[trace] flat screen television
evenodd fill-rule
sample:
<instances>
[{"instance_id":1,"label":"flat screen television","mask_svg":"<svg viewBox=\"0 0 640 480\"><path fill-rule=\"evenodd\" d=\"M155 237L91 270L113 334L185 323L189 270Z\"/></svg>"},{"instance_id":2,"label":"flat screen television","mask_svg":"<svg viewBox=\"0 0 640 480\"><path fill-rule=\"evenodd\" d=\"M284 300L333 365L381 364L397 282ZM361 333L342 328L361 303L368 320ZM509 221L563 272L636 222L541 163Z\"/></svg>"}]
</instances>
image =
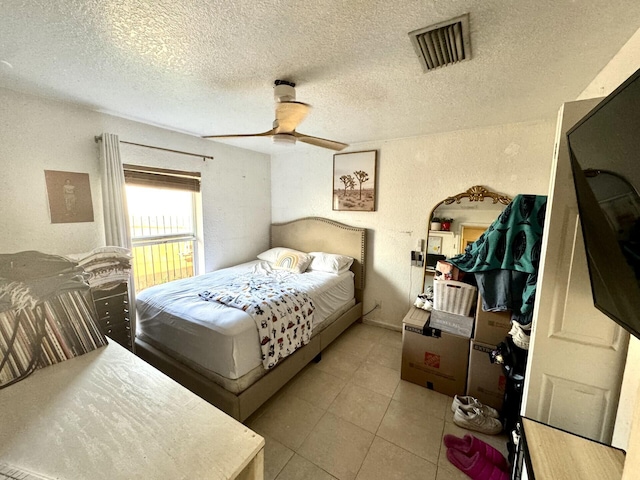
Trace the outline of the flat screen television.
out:
<instances>
[{"instance_id":1,"label":"flat screen television","mask_svg":"<svg viewBox=\"0 0 640 480\"><path fill-rule=\"evenodd\" d=\"M587 257L593 299L595 306L635 336L640 338L640 199L637 194L640 187L640 69L567 132L571 163L580 219Z\"/></svg>"}]
</instances>

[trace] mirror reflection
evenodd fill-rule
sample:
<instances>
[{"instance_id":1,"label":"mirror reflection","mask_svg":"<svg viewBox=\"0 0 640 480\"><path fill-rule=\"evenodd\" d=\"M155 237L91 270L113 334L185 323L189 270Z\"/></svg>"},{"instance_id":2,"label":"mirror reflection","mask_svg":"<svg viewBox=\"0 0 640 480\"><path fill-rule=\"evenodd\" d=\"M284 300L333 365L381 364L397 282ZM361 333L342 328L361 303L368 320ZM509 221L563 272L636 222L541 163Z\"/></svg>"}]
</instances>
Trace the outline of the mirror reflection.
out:
<instances>
[{"instance_id":1,"label":"mirror reflection","mask_svg":"<svg viewBox=\"0 0 640 480\"><path fill-rule=\"evenodd\" d=\"M426 261L424 266L425 278L423 285L427 283L434 273L437 260L444 260L464 252L465 248L479 237L498 216L511 201L510 197L489 190L482 186L476 185L464 192L448 197L435 205L430 213L427 227L426 244Z\"/></svg>"},{"instance_id":2,"label":"mirror reflection","mask_svg":"<svg viewBox=\"0 0 640 480\"><path fill-rule=\"evenodd\" d=\"M618 242L629 242L633 236L633 232L640 224L640 197L636 189L626 178L619 174L608 170L588 169L584 171L588 182L613 231L617 233Z\"/></svg>"}]
</instances>

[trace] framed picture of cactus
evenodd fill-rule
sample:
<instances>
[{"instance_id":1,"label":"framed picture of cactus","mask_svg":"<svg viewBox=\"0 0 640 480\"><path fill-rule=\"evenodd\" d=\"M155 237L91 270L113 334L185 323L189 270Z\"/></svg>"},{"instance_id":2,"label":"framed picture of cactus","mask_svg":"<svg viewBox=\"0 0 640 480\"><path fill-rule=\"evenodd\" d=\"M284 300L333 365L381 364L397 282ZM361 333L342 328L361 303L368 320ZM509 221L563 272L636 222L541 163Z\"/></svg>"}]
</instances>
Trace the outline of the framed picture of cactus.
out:
<instances>
[{"instance_id":1,"label":"framed picture of cactus","mask_svg":"<svg viewBox=\"0 0 640 480\"><path fill-rule=\"evenodd\" d=\"M333 183L333 211L376 211L376 183L377 161L377 149L368 151L334 154Z\"/></svg>"}]
</instances>

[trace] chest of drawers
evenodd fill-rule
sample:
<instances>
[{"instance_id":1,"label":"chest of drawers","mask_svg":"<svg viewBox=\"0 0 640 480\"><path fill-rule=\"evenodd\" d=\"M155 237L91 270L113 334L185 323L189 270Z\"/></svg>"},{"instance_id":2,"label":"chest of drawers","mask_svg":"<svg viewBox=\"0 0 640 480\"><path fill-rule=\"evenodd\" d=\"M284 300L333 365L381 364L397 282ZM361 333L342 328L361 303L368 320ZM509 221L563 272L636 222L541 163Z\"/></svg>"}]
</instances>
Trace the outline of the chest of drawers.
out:
<instances>
[{"instance_id":1,"label":"chest of drawers","mask_svg":"<svg viewBox=\"0 0 640 480\"><path fill-rule=\"evenodd\" d=\"M97 313L99 326L104 334L126 348L132 351L133 346L130 316L130 308L128 292L128 284L124 282L108 290L93 290L92 295L95 308Z\"/></svg>"}]
</instances>

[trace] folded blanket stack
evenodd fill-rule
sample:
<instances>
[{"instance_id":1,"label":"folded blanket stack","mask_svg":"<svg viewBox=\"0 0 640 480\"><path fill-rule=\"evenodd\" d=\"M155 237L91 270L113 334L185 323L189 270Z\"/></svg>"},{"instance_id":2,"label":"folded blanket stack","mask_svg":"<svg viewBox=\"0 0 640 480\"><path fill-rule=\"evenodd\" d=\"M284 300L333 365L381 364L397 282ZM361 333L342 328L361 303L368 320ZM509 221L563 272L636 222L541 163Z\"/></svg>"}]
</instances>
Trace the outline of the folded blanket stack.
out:
<instances>
[{"instance_id":1,"label":"folded blanket stack","mask_svg":"<svg viewBox=\"0 0 640 480\"><path fill-rule=\"evenodd\" d=\"M95 248L88 254L79 259L78 265L83 268L86 274L87 282L92 289L106 290L112 288L120 283L129 281L132 255L130 250L126 248L113 246Z\"/></svg>"}]
</instances>

